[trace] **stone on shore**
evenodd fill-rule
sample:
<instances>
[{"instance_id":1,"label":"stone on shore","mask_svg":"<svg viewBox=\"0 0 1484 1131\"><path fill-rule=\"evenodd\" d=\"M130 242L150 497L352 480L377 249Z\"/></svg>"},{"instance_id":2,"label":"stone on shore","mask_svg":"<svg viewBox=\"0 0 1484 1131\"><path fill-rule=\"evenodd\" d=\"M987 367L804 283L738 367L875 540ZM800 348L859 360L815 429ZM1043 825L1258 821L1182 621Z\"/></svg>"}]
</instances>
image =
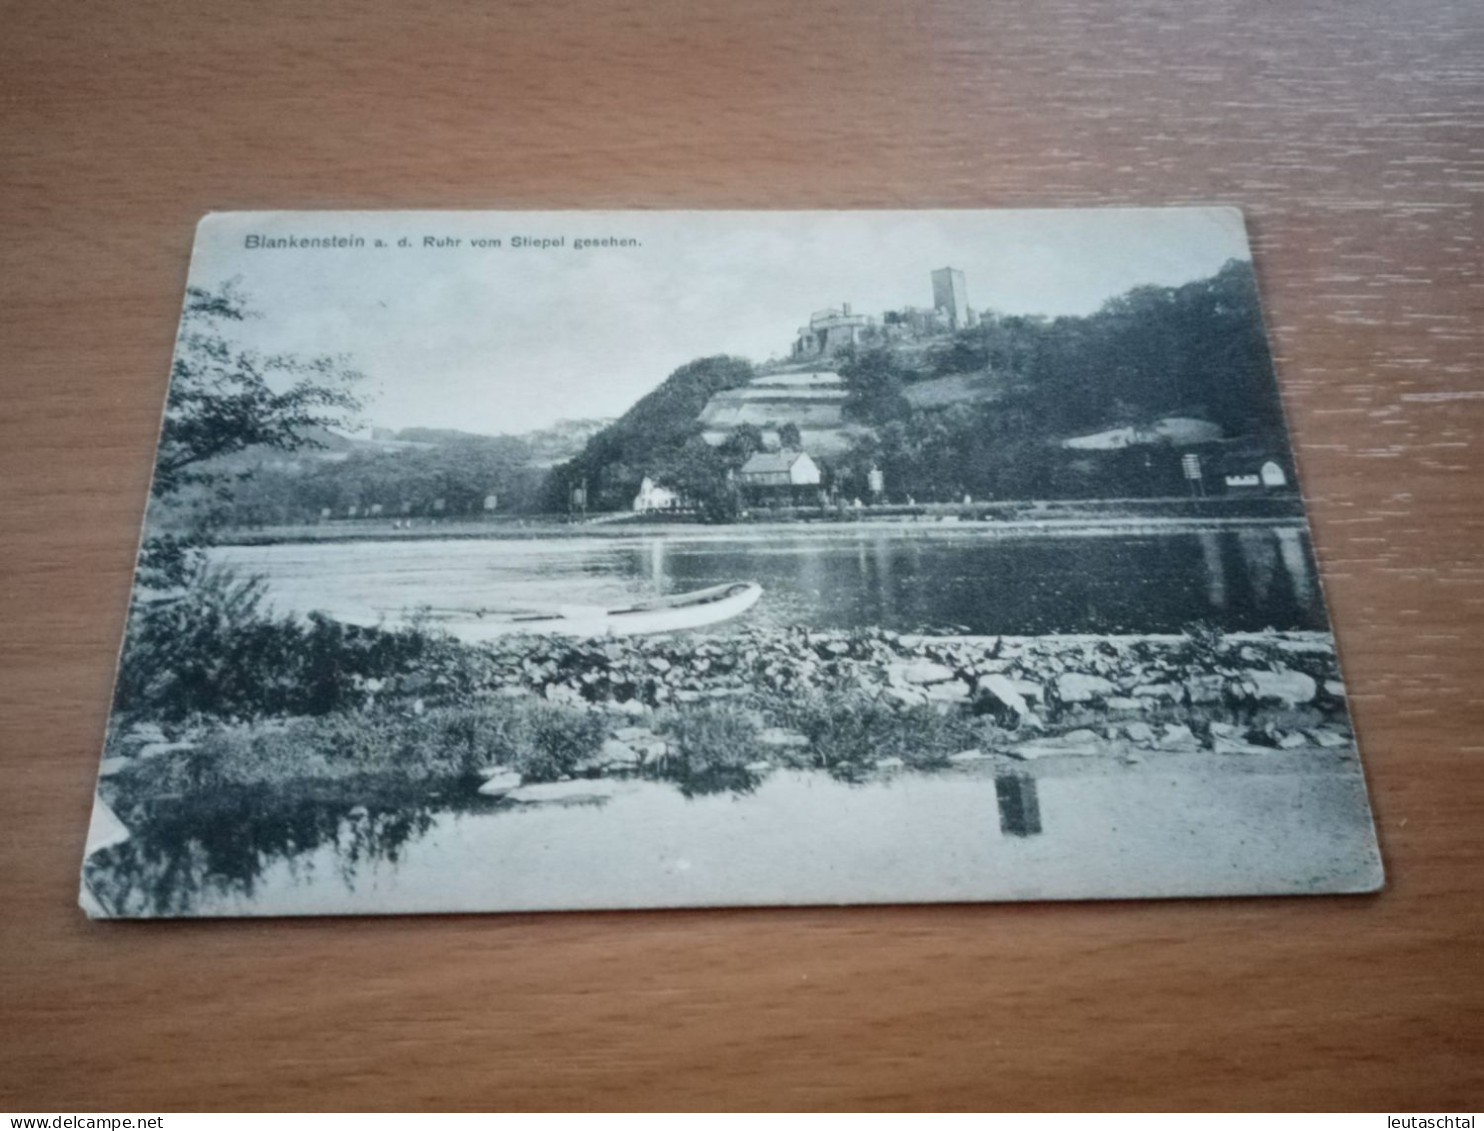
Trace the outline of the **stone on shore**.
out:
<instances>
[{"instance_id":1,"label":"stone on shore","mask_svg":"<svg viewBox=\"0 0 1484 1131\"><path fill-rule=\"evenodd\" d=\"M1089 755L1101 753L1107 749L1107 742L1092 729L1080 728L1060 735L1036 739L1016 746L1012 753L1023 759L1068 755Z\"/></svg>"},{"instance_id":2,"label":"stone on shore","mask_svg":"<svg viewBox=\"0 0 1484 1131\"><path fill-rule=\"evenodd\" d=\"M1154 730L1149 724L1142 722L1134 722L1124 726L1123 730L1125 735L1129 740L1142 745L1153 745L1157 739Z\"/></svg>"},{"instance_id":3,"label":"stone on shore","mask_svg":"<svg viewBox=\"0 0 1484 1131\"><path fill-rule=\"evenodd\" d=\"M1200 748L1200 744L1190 727L1183 724L1167 724L1161 728L1157 743L1160 749L1172 751L1193 751Z\"/></svg>"},{"instance_id":4,"label":"stone on shore","mask_svg":"<svg viewBox=\"0 0 1484 1131\"><path fill-rule=\"evenodd\" d=\"M1220 755L1235 755L1268 754L1272 753L1272 748L1258 745L1235 739L1217 736L1213 740L1213 752Z\"/></svg>"},{"instance_id":5,"label":"stone on shore","mask_svg":"<svg viewBox=\"0 0 1484 1131\"><path fill-rule=\"evenodd\" d=\"M993 673L979 677L975 688L976 708L982 713L992 713L1000 717L1013 717L1017 722L1030 713L1029 704L1011 679L1001 674Z\"/></svg>"},{"instance_id":6,"label":"stone on shore","mask_svg":"<svg viewBox=\"0 0 1484 1131\"><path fill-rule=\"evenodd\" d=\"M1287 706L1295 706L1311 702L1317 693L1316 681L1305 673L1294 671L1270 671L1251 669L1242 673L1242 683L1252 698L1262 701L1277 702Z\"/></svg>"},{"instance_id":7,"label":"stone on shore","mask_svg":"<svg viewBox=\"0 0 1484 1131\"><path fill-rule=\"evenodd\" d=\"M631 783L619 780L598 778L600 779L581 779L524 785L508 794L510 800L525 802L566 801L608 799L633 788Z\"/></svg>"},{"instance_id":8,"label":"stone on shore","mask_svg":"<svg viewBox=\"0 0 1484 1131\"><path fill-rule=\"evenodd\" d=\"M891 663L887 665L887 676L891 682L900 684L923 685L944 682L955 678L954 670L943 664L926 660Z\"/></svg>"},{"instance_id":9,"label":"stone on shore","mask_svg":"<svg viewBox=\"0 0 1484 1131\"><path fill-rule=\"evenodd\" d=\"M935 684L925 688L928 699L933 702L946 705L967 704L970 698L970 691L967 685L960 681L955 681Z\"/></svg>"},{"instance_id":10,"label":"stone on shore","mask_svg":"<svg viewBox=\"0 0 1484 1131\"><path fill-rule=\"evenodd\" d=\"M1055 685L1057 697L1064 704L1075 704L1088 702L1098 699L1105 699L1116 692L1116 686L1105 678L1080 672L1066 672L1056 676Z\"/></svg>"},{"instance_id":11,"label":"stone on shore","mask_svg":"<svg viewBox=\"0 0 1484 1131\"><path fill-rule=\"evenodd\" d=\"M478 790L480 794L493 797L504 797L521 786L523 780L520 773L497 767L487 778Z\"/></svg>"},{"instance_id":12,"label":"stone on shore","mask_svg":"<svg viewBox=\"0 0 1484 1131\"><path fill-rule=\"evenodd\" d=\"M1314 744L1324 748L1332 749L1353 746L1353 738L1347 734L1331 728L1317 728L1306 732Z\"/></svg>"},{"instance_id":13,"label":"stone on shore","mask_svg":"<svg viewBox=\"0 0 1484 1131\"><path fill-rule=\"evenodd\" d=\"M1172 702L1179 702L1183 696L1183 690L1180 686L1170 683L1154 683L1135 687L1131 695L1136 698Z\"/></svg>"},{"instance_id":14,"label":"stone on shore","mask_svg":"<svg viewBox=\"0 0 1484 1131\"><path fill-rule=\"evenodd\" d=\"M883 695L900 706L906 707L919 706L927 701L927 697L921 689L913 687L889 686L883 690Z\"/></svg>"}]
</instances>

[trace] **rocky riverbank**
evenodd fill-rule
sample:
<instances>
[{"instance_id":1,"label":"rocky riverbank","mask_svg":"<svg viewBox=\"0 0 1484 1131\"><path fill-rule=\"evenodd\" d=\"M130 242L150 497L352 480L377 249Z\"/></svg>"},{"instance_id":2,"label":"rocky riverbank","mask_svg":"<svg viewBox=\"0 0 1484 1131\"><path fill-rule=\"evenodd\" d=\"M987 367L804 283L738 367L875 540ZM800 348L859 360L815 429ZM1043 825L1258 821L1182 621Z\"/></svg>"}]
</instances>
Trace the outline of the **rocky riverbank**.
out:
<instances>
[{"instance_id":1,"label":"rocky riverbank","mask_svg":"<svg viewBox=\"0 0 1484 1131\"><path fill-rule=\"evenodd\" d=\"M752 693L841 692L878 699L899 707L929 704L945 709L968 708L1032 730L1077 714L1138 717L1175 707L1241 714L1261 707L1316 708L1325 714L1342 713L1344 694L1330 636L1316 633L1266 633L1224 638L1214 633L1176 636L1077 636L1007 637L904 635L876 629L856 632L754 629L728 636L682 636L575 641L560 638L512 639L479 650L484 666L476 681L496 695L534 694L551 701L580 702L623 713L640 714L669 705L748 697ZM368 695L437 693L438 675L418 673L368 687Z\"/></svg>"},{"instance_id":2,"label":"rocky riverbank","mask_svg":"<svg viewBox=\"0 0 1484 1131\"><path fill-rule=\"evenodd\" d=\"M363 682L360 709L331 716L161 730L145 725L116 736L103 772L178 789L190 782L281 785L386 777L442 789L453 780L473 781L485 795L525 800L535 786L631 775L659 776L696 790L745 789L773 767L821 768L846 776L994 761L1008 765L1092 758L1131 764L1156 755L1297 757L1353 747L1332 639L1323 633L1269 633L1227 637L1199 628L1181 636L1039 637L914 636L882 631L751 630L730 635L580 640L529 638L480 647L457 646L411 672Z\"/></svg>"},{"instance_id":3,"label":"rocky riverbank","mask_svg":"<svg viewBox=\"0 0 1484 1131\"><path fill-rule=\"evenodd\" d=\"M981 745L1018 758L1135 749L1232 753L1349 747L1352 741L1332 638L1318 633L1262 633L1227 638L1202 629L1180 636L979 637L903 635L876 629L850 632L750 630L732 635L576 641L553 638L505 642L484 648L483 694L504 698L536 697L608 716L605 766L615 768L655 761L667 756L666 721L700 704L731 704L752 712L758 723L758 760L797 761L817 744L797 717L818 699L900 717L932 712L949 728L992 739L939 757L972 756ZM436 678L424 674L369 690L369 696L437 692ZM860 759L871 762L872 735L862 732Z\"/></svg>"}]
</instances>

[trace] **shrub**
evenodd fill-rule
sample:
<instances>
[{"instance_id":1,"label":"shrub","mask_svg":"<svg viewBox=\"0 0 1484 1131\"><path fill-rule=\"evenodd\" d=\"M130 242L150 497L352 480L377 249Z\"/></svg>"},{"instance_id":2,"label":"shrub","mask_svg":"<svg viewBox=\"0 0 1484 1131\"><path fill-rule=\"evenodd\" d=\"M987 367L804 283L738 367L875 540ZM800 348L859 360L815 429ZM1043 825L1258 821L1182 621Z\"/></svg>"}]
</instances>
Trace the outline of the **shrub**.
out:
<instances>
[{"instance_id":1,"label":"shrub","mask_svg":"<svg viewBox=\"0 0 1484 1131\"><path fill-rule=\"evenodd\" d=\"M131 611L129 631L121 661L114 707L121 715L170 723L200 717L231 721L279 715L326 714L364 704L366 681L384 680L428 667L442 675L446 689L465 689L476 677L455 656L468 650L415 629L390 630L344 624L314 613L304 622L263 612L264 581L198 560L183 588L152 600L139 600Z\"/></svg>"},{"instance_id":2,"label":"shrub","mask_svg":"<svg viewBox=\"0 0 1484 1131\"><path fill-rule=\"evenodd\" d=\"M791 699L781 711L781 721L809 737L815 764L831 768L861 763L883 757L898 757L913 765L933 765L943 763L948 755L975 743L978 725L972 719L925 705L903 709L882 700L861 695L829 696L814 694Z\"/></svg>"},{"instance_id":3,"label":"shrub","mask_svg":"<svg viewBox=\"0 0 1484 1131\"><path fill-rule=\"evenodd\" d=\"M551 781L578 772L588 760L598 753L606 734L606 725L601 717L583 708L544 703L525 705L522 714L502 737L502 742L509 743L509 762L530 781Z\"/></svg>"},{"instance_id":4,"label":"shrub","mask_svg":"<svg viewBox=\"0 0 1484 1131\"><path fill-rule=\"evenodd\" d=\"M275 724L220 728L205 735L197 749L184 756L137 760L122 779L130 788L156 794L233 785L264 785L297 788L316 781L330 782L362 777L409 782L470 780L491 765L508 764L532 781L548 781L578 772L599 751L607 730L603 718L583 708L519 700L433 710L416 717L388 712L338 712Z\"/></svg>"},{"instance_id":5,"label":"shrub","mask_svg":"<svg viewBox=\"0 0 1484 1131\"><path fill-rule=\"evenodd\" d=\"M668 713L661 725L673 748L673 756L688 773L716 767L741 768L757 759L759 723L752 713L730 704L701 704Z\"/></svg>"}]
</instances>

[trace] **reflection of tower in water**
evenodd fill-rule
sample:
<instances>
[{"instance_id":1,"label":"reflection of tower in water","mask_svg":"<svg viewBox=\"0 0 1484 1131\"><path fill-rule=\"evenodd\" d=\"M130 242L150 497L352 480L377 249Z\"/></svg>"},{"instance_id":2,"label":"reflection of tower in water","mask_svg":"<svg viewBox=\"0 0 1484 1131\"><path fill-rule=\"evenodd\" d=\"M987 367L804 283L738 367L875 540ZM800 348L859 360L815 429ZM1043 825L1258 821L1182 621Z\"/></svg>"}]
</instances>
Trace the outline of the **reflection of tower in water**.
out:
<instances>
[{"instance_id":1,"label":"reflection of tower in water","mask_svg":"<svg viewBox=\"0 0 1484 1131\"><path fill-rule=\"evenodd\" d=\"M897 611L892 563L892 547L886 536L877 536L872 543L872 556L876 569L876 604L880 611L880 618L883 623L894 623Z\"/></svg>"},{"instance_id":2,"label":"reflection of tower in water","mask_svg":"<svg viewBox=\"0 0 1484 1131\"><path fill-rule=\"evenodd\" d=\"M1207 584L1207 594L1210 605L1216 609L1225 609L1227 602L1227 585L1219 535L1213 531L1204 531L1197 535L1201 550Z\"/></svg>"},{"instance_id":3,"label":"reflection of tower in water","mask_svg":"<svg viewBox=\"0 0 1484 1131\"><path fill-rule=\"evenodd\" d=\"M666 554L665 539L657 538L650 542L649 569L650 580L655 592L662 594L669 591L669 580L666 574Z\"/></svg>"},{"instance_id":4,"label":"reflection of tower in water","mask_svg":"<svg viewBox=\"0 0 1484 1131\"><path fill-rule=\"evenodd\" d=\"M1315 595L1315 581L1303 540L1303 531L1294 527L1283 527L1274 531L1278 545L1278 556L1290 580L1294 594L1300 605L1307 608L1313 603Z\"/></svg>"},{"instance_id":5,"label":"reflection of tower in water","mask_svg":"<svg viewBox=\"0 0 1484 1131\"><path fill-rule=\"evenodd\" d=\"M1278 563L1278 554L1271 530L1261 529L1257 530L1241 530L1237 532L1237 543L1246 576L1258 602L1264 603L1268 600Z\"/></svg>"},{"instance_id":6,"label":"reflection of tower in water","mask_svg":"<svg viewBox=\"0 0 1484 1131\"><path fill-rule=\"evenodd\" d=\"M1001 833L1008 836L1025 837L1042 834L1040 807L1036 781L1030 777L1016 774L998 776L995 780Z\"/></svg>"}]
</instances>

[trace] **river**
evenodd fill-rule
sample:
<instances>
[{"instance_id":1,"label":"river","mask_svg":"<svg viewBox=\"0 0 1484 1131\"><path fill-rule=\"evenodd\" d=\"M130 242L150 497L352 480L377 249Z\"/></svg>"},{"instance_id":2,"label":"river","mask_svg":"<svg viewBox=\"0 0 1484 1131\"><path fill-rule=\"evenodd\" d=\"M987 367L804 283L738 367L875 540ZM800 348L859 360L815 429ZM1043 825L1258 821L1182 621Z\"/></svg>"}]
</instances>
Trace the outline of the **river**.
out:
<instances>
[{"instance_id":1,"label":"river","mask_svg":"<svg viewBox=\"0 0 1484 1131\"><path fill-rule=\"evenodd\" d=\"M425 607L454 632L482 609L550 610L566 606L615 607L639 598L743 580L760 582L766 595L741 623L837 628L872 625L903 632L954 631L987 634L1172 632L1199 620L1229 631L1328 629L1308 535L1298 524L1193 533L1014 534L960 527L722 529L680 529L662 534L516 539L469 539L307 543L222 547L212 552L218 561L268 579L270 600L280 612L320 611L344 619L401 623Z\"/></svg>"}]
</instances>

